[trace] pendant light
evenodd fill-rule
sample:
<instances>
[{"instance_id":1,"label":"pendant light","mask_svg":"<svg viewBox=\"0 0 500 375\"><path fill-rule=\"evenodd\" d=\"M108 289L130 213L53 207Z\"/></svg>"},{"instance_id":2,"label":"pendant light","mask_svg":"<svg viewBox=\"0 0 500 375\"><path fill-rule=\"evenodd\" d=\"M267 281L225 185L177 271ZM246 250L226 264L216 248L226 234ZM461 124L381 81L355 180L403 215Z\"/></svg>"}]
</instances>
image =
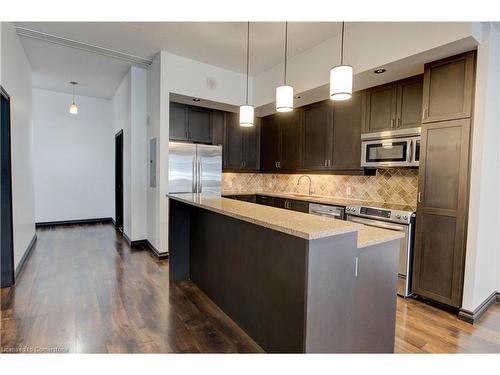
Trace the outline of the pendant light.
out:
<instances>
[{"instance_id":1,"label":"pendant light","mask_svg":"<svg viewBox=\"0 0 500 375\"><path fill-rule=\"evenodd\" d=\"M250 22L247 22L247 50L246 73L246 101L245 105L240 105L240 126L245 127L250 127L254 126L254 106L248 104L248 93L249 71L249 36Z\"/></svg>"},{"instance_id":2,"label":"pendant light","mask_svg":"<svg viewBox=\"0 0 500 375\"><path fill-rule=\"evenodd\" d=\"M279 112L289 112L293 110L293 87L286 84L287 62L287 45L288 37L287 39L288 27L288 22L285 22L285 34L284 57L284 84L276 88L276 110Z\"/></svg>"},{"instance_id":3,"label":"pendant light","mask_svg":"<svg viewBox=\"0 0 500 375\"><path fill-rule=\"evenodd\" d=\"M350 99L352 96L353 72L352 66L344 65L344 22L342 22L341 41L341 54L340 65L333 67L330 72L330 99L337 101Z\"/></svg>"},{"instance_id":4,"label":"pendant light","mask_svg":"<svg viewBox=\"0 0 500 375\"><path fill-rule=\"evenodd\" d=\"M72 114L78 114L78 108L75 102L75 86L79 83L72 81L70 83L73 87L73 101L71 105L70 104L69 113Z\"/></svg>"}]
</instances>

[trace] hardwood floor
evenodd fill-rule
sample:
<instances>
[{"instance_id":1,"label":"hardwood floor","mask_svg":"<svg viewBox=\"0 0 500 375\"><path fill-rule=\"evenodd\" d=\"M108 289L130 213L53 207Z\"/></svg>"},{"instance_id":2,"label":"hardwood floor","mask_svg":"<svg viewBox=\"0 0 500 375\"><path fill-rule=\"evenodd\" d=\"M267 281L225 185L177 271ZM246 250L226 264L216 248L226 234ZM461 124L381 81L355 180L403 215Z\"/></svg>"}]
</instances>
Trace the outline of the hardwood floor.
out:
<instances>
[{"instance_id":1,"label":"hardwood floor","mask_svg":"<svg viewBox=\"0 0 500 375\"><path fill-rule=\"evenodd\" d=\"M12 347L27 351L38 350L45 352L59 348L63 352L95 353L108 352L162 352L257 353L263 350L255 343L191 282L168 285L168 260L158 261L145 249L132 250L110 224L64 226L39 229L37 243L15 287L1 289L1 331L0 342L3 352L10 352ZM457 319L454 315L416 301L398 298L396 337L396 353L419 352L445 353L466 352L500 352L500 305L492 306L477 325L473 326Z\"/></svg>"}]
</instances>

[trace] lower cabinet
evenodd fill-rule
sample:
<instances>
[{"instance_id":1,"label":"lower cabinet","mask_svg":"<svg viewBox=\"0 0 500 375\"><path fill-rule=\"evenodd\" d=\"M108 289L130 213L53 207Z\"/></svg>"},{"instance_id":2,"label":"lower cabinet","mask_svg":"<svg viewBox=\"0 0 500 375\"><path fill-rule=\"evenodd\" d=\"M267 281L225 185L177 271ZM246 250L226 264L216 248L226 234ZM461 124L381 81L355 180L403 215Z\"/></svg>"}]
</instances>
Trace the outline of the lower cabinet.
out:
<instances>
[{"instance_id":1,"label":"lower cabinet","mask_svg":"<svg viewBox=\"0 0 500 375\"><path fill-rule=\"evenodd\" d=\"M258 195L256 198L255 203L264 205L271 206L278 208L287 209L300 212L309 213L309 203L305 201L293 200L283 198L275 197L264 196Z\"/></svg>"},{"instance_id":2,"label":"lower cabinet","mask_svg":"<svg viewBox=\"0 0 500 375\"><path fill-rule=\"evenodd\" d=\"M419 197L417 209L416 238L414 257L413 289L416 294L456 308L461 307L465 259L469 155L470 119L422 124L421 147L421 157L419 171Z\"/></svg>"}]
</instances>

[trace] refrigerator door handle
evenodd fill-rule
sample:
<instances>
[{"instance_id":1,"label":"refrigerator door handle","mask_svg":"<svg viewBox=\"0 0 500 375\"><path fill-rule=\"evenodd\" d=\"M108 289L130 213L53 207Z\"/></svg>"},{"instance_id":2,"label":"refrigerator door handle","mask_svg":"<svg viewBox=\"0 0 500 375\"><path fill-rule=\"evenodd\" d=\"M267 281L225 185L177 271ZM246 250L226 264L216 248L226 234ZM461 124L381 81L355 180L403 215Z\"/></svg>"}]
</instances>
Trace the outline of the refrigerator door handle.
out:
<instances>
[{"instance_id":1,"label":"refrigerator door handle","mask_svg":"<svg viewBox=\"0 0 500 375\"><path fill-rule=\"evenodd\" d=\"M192 176L193 174L192 183L192 190L195 194L196 193L198 188L197 185L197 181L196 164L197 158L196 160L196 155L193 156L192 165Z\"/></svg>"},{"instance_id":2,"label":"refrigerator door handle","mask_svg":"<svg viewBox=\"0 0 500 375\"><path fill-rule=\"evenodd\" d=\"M203 170L202 159L199 159L198 164L199 165L198 170L198 193L202 193L203 183Z\"/></svg>"}]
</instances>

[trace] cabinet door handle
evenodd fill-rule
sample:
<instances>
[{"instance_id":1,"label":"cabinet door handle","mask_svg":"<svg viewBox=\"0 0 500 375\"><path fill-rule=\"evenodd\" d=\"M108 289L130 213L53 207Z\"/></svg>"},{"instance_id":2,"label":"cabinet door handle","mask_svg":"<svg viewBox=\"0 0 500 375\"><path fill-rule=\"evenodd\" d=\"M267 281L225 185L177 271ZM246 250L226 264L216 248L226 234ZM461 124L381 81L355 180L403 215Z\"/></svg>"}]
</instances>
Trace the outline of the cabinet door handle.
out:
<instances>
[{"instance_id":1,"label":"cabinet door handle","mask_svg":"<svg viewBox=\"0 0 500 375\"><path fill-rule=\"evenodd\" d=\"M420 191L418 194L418 203L421 203L421 197L422 193Z\"/></svg>"},{"instance_id":2,"label":"cabinet door handle","mask_svg":"<svg viewBox=\"0 0 500 375\"><path fill-rule=\"evenodd\" d=\"M401 127L401 119L402 118L398 117L397 122L397 126L398 128Z\"/></svg>"},{"instance_id":3,"label":"cabinet door handle","mask_svg":"<svg viewBox=\"0 0 500 375\"><path fill-rule=\"evenodd\" d=\"M357 279L358 275L358 268L359 260L357 256L355 259L355 266L354 275Z\"/></svg>"},{"instance_id":4,"label":"cabinet door handle","mask_svg":"<svg viewBox=\"0 0 500 375\"><path fill-rule=\"evenodd\" d=\"M278 161L278 168L281 168L281 163L282 162Z\"/></svg>"},{"instance_id":5,"label":"cabinet door handle","mask_svg":"<svg viewBox=\"0 0 500 375\"><path fill-rule=\"evenodd\" d=\"M327 165L327 161L325 158L324 163L325 168Z\"/></svg>"},{"instance_id":6,"label":"cabinet door handle","mask_svg":"<svg viewBox=\"0 0 500 375\"><path fill-rule=\"evenodd\" d=\"M394 126L394 118L391 119L390 127L393 128Z\"/></svg>"},{"instance_id":7,"label":"cabinet door handle","mask_svg":"<svg viewBox=\"0 0 500 375\"><path fill-rule=\"evenodd\" d=\"M425 108L423 109L422 120L425 120L427 117L427 108Z\"/></svg>"}]
</instances>

